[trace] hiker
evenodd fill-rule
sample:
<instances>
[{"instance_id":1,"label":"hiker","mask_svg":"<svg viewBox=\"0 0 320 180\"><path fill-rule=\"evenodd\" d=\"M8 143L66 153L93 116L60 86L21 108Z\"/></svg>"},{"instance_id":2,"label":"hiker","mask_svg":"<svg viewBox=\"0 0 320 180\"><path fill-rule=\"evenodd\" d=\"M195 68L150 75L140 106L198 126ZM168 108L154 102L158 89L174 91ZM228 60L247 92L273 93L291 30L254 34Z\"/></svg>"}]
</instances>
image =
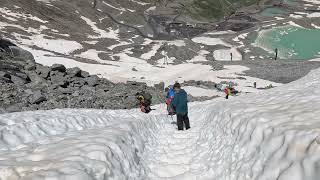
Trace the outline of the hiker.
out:
<instances>
[{"instance_id":1,"label":"hiker","mask_svg":"<svg viewBox=\"0 0 320 180\"><path fill-rule=\"evenodd\" d=\"M151 106L151 101L152 97L150 93L143 91L141 92L136 94L137 98L139 102L140 110L145 113L148 113L152 111L150 110L152 110L150 106Z\"/></svg>"},{"instance_id":2,"label":"hiker","mask_svg":"<svg viewBox=\"0 0 320 180\"><path fill-rule=\"evenodd\" d=\"M174 85L174 89L175 93L172 103L172 106L175 111L177 115L177 120L178 130L184 130L184 125L186 129L187 131L190 127L190 125L188 115L188 107L187 102L188 104L187 94L185 90L181 89L181 85L179 83L175 83Z\"/></svg>"},{"instance_id":3,"label":"hiker","mask_svg":"<svg viewBox=\"0 0 320 180\"><path fill-rule=\"evenodd\" d=\"M162 53L164 60L163 58L164 62L163 60L163 65L168 65L168 57L166 49L167 49L168 45L168 44L166 41L163 46L160 48L161 52L161 55Z\"/></svg>"},{"instance_id":4,"label":"hiker","mask_svg":"<svg viewBox=\"0 0 320 180\"><path fill-rule=\"evenodd\" d=\"M227 86L224 90L224 91L226 95L226 99L228 99L230 95L236 95L240 92L231 86Z\"/></svg>"},{"instance_id":5,"label":"hiker","mask_svg":"<svg viewBox=\"0 0 320 180\"><path fill-rule=\"evenodd\" d=\"M176 114L172 106L172 101L174 97L175 92L174 91L173 85L168 86L170 87L165 88L166 96L166 100L168 115L172 115L171 116Z\"/></svg>"},{"instance_id":6,"label":"hiker","mask_svg":"<svg viewBox=\"0 0 320 180\"><path fill-rule=\"evenodd\" d=\"M278 48L276 48L275 51L275 58L273 59L277 60L278 58Z\"/></svg>"},{"instance_id":7,"label":"hiker","mask_svg":"<svg viewBox=\"0 0 320 180\"><path fill-rule=\"evenodd\" d=\"M230 94L232 95L236 95L240 92L239 91L232 87L230 89Z\"/></svg>"},{"instance_id":8,"label":"hiker","mask_svg":"<svg viewBox=\"0 0 320 180\"><path fill-rule=\"evenodd\" d=\"M226 95L226 99L230 98L229 97L230 94L231 96L231 91L229 87L230 86L226 86L226 89L225 87L224 91Z\"/></svg>"}]
</instances>

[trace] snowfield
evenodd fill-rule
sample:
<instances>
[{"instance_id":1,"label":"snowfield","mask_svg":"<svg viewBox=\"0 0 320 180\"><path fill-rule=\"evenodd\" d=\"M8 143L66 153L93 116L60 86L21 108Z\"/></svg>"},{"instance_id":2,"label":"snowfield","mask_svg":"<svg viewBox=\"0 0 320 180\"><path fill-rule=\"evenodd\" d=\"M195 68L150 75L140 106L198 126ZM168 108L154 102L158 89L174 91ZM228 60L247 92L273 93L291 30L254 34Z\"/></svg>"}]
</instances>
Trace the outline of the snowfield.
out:
<instances>
[{"instance_id":1,"label":"snowfield","mask_svg":"<svg viewBox=\"0 0 320 180\"><path fill-rule=\"evenodd\" d=\"M122 179L206 180L212 179L227 180L314 180L320 177L319 169L320 157L319 121L320 111L320 68L300 80L268 91L232 98L230 100L218 99L201 103L190 103L190 110L191 130L180 132L176 130L176 125L172 124L173 119L165 114L165 105L155 106L156 110L147 115L143 114L136 109L132 110L75 110L71 109L4 114L0 116L0 179L7 180L73 179L82 180Z\"/></svg>"}]
</instances>

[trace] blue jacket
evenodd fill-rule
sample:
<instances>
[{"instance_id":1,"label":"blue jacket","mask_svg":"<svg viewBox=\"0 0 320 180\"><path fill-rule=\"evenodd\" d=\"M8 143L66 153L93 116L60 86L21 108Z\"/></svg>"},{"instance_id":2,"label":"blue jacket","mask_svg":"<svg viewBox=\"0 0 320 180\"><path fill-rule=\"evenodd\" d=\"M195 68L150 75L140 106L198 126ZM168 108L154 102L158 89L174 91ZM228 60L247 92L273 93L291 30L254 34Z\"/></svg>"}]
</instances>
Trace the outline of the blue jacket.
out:
<instances>
[{"instance_id":1,"label":"blue jacket","mask_svg":"<svg viewBox=\"0 0 320 180\"><path fill-rule=\"evenodd\" d=\"M173 99L174 97L174 89L172 88L170 88L167 94L167 99Z\"/></svg>"},{"instance_id":2,"label":"blue jacket","mask_svg":"<svg viewBox=\"0 0 320 180\"><path fill-rule=\"evenodd\" d=\"M181 89L178 93L176 93L172 102L172 105L175 110L177 114L184 114L188 113L188 107L187 102L188 104L187 94L185 90Z\"/></svg>"}]
</instances>

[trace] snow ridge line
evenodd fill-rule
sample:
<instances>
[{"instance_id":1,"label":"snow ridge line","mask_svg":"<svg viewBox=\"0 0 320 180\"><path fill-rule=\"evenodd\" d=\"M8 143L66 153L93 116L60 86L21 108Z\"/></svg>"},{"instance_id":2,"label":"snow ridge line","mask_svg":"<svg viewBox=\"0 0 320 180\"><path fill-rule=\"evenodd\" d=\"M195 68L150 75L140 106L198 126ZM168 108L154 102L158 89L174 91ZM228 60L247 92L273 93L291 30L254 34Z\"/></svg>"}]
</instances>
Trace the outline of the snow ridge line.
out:
<instances>
[{"instance_id":1,"label":"snow ridge line","mask_svg":"<svg viewBox=\"0 0 320 180\"><path fill-rule=\"evenodd\" d=\"M144 150L147 138L152 136L156 137L159 130L167 119L160 115L147 116L136 112L138 110L126 111L84 110L68 110L39 111L35 112L13 113L0 116L1 124L7 123L12 125L3 126L1 131L0 172L8 172L6 173L0 173L0 179L4 179L18 177L22 177L31 179L50 176L49 172L56 173L55 177L59 179L93 179L104 179L105 177L119 179L126 179L141 180L142 175L140 173L140 157ZM67 173L63 173L65 169L69 169ZM31 118L32 113L37 114Z\"/></svg>"},{"instance_id":2,"label":"snow ridge line","mask_svg":"<svg viewBox=\"0 0 320 180\"><path fill-rule=\"evenodd\" d=\"M19 148L19 146L25 143L29 143L35 141L40 140L45 137L60 135L72 131L80 131L93 128L111 126L119 122L113 120L120 118L124 120L129 121L133 119L138 120L143 120L143 118L129 114L130 113L121 114L121 116L111 111L97 110L84 110L66 109L64 110L40 111L33 112L13 113L0 115L0 132L1 136L0 141L0 150L11 149ZM95 116L89 116L88 113L93 113L91 112L95 112ZM25 117L23 119L17 118L22 115ZM121 110L118 112L121 113Z\"/></svg>"}]
</instances>

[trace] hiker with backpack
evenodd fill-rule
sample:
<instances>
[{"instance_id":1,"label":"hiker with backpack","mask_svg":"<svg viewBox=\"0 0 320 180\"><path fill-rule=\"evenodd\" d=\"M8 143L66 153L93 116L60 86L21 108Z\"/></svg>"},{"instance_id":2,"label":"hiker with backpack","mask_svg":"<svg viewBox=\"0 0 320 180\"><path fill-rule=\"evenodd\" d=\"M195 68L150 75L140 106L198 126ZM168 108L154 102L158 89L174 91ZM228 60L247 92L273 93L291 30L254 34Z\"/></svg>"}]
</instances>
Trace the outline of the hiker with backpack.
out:
<instances>
[{"instance_id":1,"label":"hiker with backpack","mask_svg":"<svg viewBox=\"0 0 320 180\"><path fill-rule=\"evenodd\" d=\"M143 91L136 94L136 95L139 102L140 109L142 112L147 113L151 112L151 110L152 110L150 106L151 106L152 98L151 94L147 92Z\"/></svg>"},{"instance_id":2,"label":"hiker with backpack","mask_svg":"<svg viewBox=\"0 0 320 180\"><path fill-rule=\"evenodd\" d=\"M184 130L184 125L186 129L187 131L190 127L190 124L188 114L188 107L187 102L188 104L187 94L185 90L181 89L181 85L179 83L175 83L174 85L174 89L175 93L172 103L172 106L175 111L177 115L177 120L178 130Z\"/></svg>"},{"instance_id":3,"label":"hiker with backpack","mask_svg":"<svg viewBox=\"0 0 320 180\"><path fill-rule=\"evenodd\" d=\"M230 98L229 97L229 96L234 95L236 95L240 92L234 88L230 86L227 86L224 90L224 91L226 95L226 99Z\"/></svg>"},{"instance_id":4,"label":"hiker with backpack","mask_svg":"<svg viewBox=\"0 0 320 180\"><path fill-rule=\"evenodd\" d=\"M174 91L173 85L168 86L170 87L165 88L166 96L166 100L168 115L175 115L175 112L172 106L172 101L174 97L175 92Z\"/></svg>"}]
</instances>

